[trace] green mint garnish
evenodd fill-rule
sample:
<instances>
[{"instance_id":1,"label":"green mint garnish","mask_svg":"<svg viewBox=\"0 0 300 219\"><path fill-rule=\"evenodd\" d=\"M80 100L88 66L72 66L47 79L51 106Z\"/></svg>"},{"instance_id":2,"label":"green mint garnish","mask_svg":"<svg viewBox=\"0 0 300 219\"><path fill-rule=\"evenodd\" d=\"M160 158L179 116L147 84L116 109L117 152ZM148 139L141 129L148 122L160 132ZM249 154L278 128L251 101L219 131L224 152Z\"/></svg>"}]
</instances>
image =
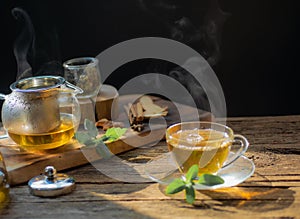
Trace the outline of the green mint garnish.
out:
<instances>
[{"instance_id":1,"label":"green mint garnish","mask_svg":"<svg viewBox=\"0 0 300 219\"><path fill-rule=\"evenodd\" d=\"M106 141L113 141L118 139L124 135L126 133L127 129L126 128L122 128L116 127L118 128L111 128L107 130L104 136L105 136Z\"/></svg>"},{"instance_id":2,"label":"green mint garnish","mask_svg":"<svg viewBox=\"0 0 300 219\"><path fill-rule=\"evenodd\" d=\"M193 203L195 199L195 191L192 185L187 186L185 188L186 198L186 202L190 204L194 204Z\"/></svg>"},{"instance_id":3,"label":"green mint garnish","mask_svg":"<svg viewBox=\"0 0 300 219\"><path fill-rule=\"evenodd\" d=\"M224 180L220 177L215 175L209 174L203 174L198 177L198 174L199 170L198 165L194 164L196 165L191 166L185 176L181 178L177 178L172 181L167 187L165 192L167 193L165 194L174 194L182 191L185 190L186 203L193 204L195 200L195 190L193 186L196 184L199 184L208 186L212 186L225 183L224 182Z\"/></svg>"},{"instance_id":4,"label":"green mint garnish","mask_svg":"<svg viewBox=\"0 0 300 219\"><path fill-rule=\"evenodd\" d=\"M84 123L84 127L85 131L75 132L75 137L78 141L79 142L83 144L87 147L95 147L98 154L103 158L109 158L113 155L105 144L105 142L111 142L117 140L124 135L127 130L127 128L121 128L117 127L117 128L113 127L108 129L103 136L102 136L98 138L97 137L99 133L97 128L93 122L87 119L85 119Z\"/></svg>"},{"instance_id":5,"label":"green mint garnish","mask_svg":"<svg viewBox=\"0 0 300 219\"><path fill-rule=\"evenodd\" d=\"M167 194L174 194L179 192L185 189L186 185L184 181L182 179L178 178L175 179L167 186L166 191Z\"/></svg>"},{"instance_id":6,"label":"green mint garnish","mask_svg":"<svg viewBox=\"0 0 300 219\"><path fill-rule=\"evenodd\" d=\"M199 178L197 183L200 184L208 186L212 186L220 184L223 184L224 182L224 180L220 177L215 175L207 174L202 174Z\"/></svg>"},{"instance_id":7,"label":"green mint garnish","mask_svg":"<svg viewBox=\"0 0 300 219\"><path fill-rule=\"evenodd\" d=\"M193 182L193 180L195 180L197 178L199 169L198 166L199 165L195 165L191 166L185 176L186 180L186 182Z\"/></svg>"},{"instance_id":8,"label":"green mint garnish","mask_svg":"<svg viewBox=\"0 0 300 219\"><path fill-rule=\"evenodd\" d=\"M92 138L96 138L99 133L97 128L93 122L87 119L85 119L84 122L84 127L86 131L87 129L87 134Z\"/></svg>"}]
</instances>

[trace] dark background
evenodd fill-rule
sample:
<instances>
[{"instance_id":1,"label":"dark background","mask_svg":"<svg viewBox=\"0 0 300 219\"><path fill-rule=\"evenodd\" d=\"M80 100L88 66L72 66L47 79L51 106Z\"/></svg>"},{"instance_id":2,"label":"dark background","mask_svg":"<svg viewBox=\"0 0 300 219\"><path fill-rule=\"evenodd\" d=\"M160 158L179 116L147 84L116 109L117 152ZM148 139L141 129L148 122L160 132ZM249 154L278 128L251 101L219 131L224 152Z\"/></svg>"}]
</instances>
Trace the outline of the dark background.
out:
<instances>
[{"instance_id":1,"label":"dark background","mask_svg":"<svg viewBox=\"0 0 300 219\"><path fill-rule=\"evenodd\" d=\"M0 3L1 16L0 23L2 30L0 44L1 68L0 93L10 93L9 85L16 80L18 73L18 66L14 52L14 44L22 32L24 25L21 19L16 19L12 14L12 9L16 7L24 9L30 16L35 32L35 46L27 55L28 59L35 72L54 71L61 75L61 62L74 57L89 56L96 56L104 50L122 41L139 37L146 37L151 36L178 39L195 49L206 58L214 56L216 49L210 38L205 38L195 43L191 43L167 28L168 23L172 24L180 19L185 25L180 30L193 34L192 28L185 22L185 18L192 20L194 24L205 27L205 16L212 3L208 1L195 0L179 1L155 0L101 0L71 1L67 0L59 1L55 0L33 1L11 1L5 0ZM251 0L240 1L236 0L219 0L217 5L211 6L220 9L225 17L218 15L218 10L213 10L212 14L217 24L217 55L211 64L223 88L227 106L228 116L254 116L300 114L298 92L299 82L299 62L298 58L299 46L299 19L297 1ZM105 83L118 87L127 80L132 72L128 66L117 71Z\"/></svg>"}]
</instances>

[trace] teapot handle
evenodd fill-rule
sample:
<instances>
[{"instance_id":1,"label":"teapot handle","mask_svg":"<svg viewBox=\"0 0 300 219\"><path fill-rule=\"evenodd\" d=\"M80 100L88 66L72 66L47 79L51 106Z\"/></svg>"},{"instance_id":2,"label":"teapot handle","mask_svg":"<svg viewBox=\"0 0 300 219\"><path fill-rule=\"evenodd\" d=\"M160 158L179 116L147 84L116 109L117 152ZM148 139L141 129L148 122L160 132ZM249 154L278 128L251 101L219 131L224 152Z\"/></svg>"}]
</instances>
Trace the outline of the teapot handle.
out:
<instances>
[{"instance_id":1,"label":"teapot handle","mask_svg":"<svg viewBox=\"0 0 300 219\"><path fill-rule=\"evenodd\" d=\"M80 88L74 85L67 81L63 82L65 83L65 86L74 90L75 90L76 94L80 94L83 93L83 90Z\"/></svg>"},{"instance_id":2,"label":"teapot handle","mask_svg":"<svg viewBox=\"0 0 300 219\"><path fill-rule=\"evenodd\" d=\"M0 93L0 98L1 100L5 100L6 96L5 94ZM0 139L3 139L8 137L8 135L6 134L2 134L4 135L0 135ZM2 124L1 123L1 125L2 125Z\"/></svg>"}]
</instances>

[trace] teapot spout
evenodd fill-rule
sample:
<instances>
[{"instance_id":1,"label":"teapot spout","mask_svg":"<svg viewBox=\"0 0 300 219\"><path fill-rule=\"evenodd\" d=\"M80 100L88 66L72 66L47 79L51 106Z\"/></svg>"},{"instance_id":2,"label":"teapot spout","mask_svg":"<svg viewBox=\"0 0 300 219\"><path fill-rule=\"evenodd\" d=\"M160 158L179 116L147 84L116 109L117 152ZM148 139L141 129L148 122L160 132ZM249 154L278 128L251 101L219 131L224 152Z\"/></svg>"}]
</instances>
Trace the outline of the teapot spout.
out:
<instances>
[{"instance_id":1,"label":"teapot spout","mask_svg":"<svg viewBox=\"0 0 300 219\"><path fill-rule=\"evenodd\" d=\"M0 94L0 100L5 100L6 99L6 95L1 93Z\"/></svg>"}]
</instances>

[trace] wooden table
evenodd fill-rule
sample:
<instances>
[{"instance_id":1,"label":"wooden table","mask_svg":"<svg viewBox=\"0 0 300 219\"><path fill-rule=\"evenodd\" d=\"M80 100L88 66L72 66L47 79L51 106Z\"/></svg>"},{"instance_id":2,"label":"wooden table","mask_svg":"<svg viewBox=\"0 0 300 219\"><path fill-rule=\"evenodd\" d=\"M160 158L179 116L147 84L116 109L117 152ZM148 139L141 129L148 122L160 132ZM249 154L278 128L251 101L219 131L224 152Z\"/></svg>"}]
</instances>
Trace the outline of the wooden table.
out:
<instances>
[{"instance_id":1,"label":"wooden table","mask_svg":"<svg viewBox=\"0 0 300 219\"><path fill-rule=\"evenodd\" d=\"M235 132L243 135L249 139L250 146L245 155L252 160L256 167L254 174L244 182L232 188L210 191L196 191L197 199L194 206L186 203L183 194L169 195L164 194L164 186L154 182L138 183L131 183L121 182L105 176L91 165L87 164L76 168L63 171L75 178L77 187L75 191L70 194L54 198L41 198L30 195L26 184L11 187L10 194L11 200L8 206L0 211L0 218L240 218L300 218L300 115L293 116L261 117L228 118L227 125L231 126ZM118 156L132 162L144 162L167 150L164 141L152 147L135 149Z\"/></svg>"}]
</instances>

